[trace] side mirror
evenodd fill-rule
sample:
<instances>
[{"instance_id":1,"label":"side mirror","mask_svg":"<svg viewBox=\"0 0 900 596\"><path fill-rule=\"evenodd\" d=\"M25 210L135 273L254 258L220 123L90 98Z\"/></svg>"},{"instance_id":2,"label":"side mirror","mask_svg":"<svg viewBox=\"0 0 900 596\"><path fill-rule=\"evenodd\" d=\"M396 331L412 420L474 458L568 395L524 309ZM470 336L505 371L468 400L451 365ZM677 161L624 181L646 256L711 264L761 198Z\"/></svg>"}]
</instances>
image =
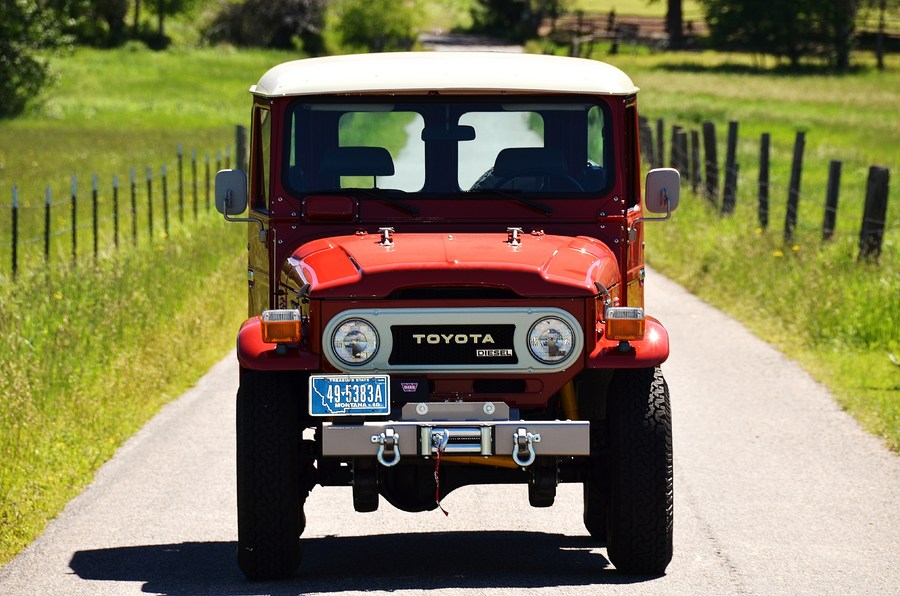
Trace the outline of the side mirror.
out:
<instances>
[{"instance_id":1,"label":"side mirror","mask_svg":"<svg viewBox=\"0 0 900 596\"><path fill-rule=\"evenodd\" d=\"M215 199L216 209L226 217L240 215L246 210L248 203L247 178L243 171L230 169L218 171L215 178Z\"/></svg>"},{"instance_id":2,"label":"side mirror","mask_svg":"<svg viewBox=\"0 0 900 596\"><path fill-rule=\"evenodd\" d=\"M645 207L650 213L663 214L674 212L678 205L680 193L680 173L674 168L657 168L649 171L646 177L645 186Z\"/></svg>"}]
</instances>

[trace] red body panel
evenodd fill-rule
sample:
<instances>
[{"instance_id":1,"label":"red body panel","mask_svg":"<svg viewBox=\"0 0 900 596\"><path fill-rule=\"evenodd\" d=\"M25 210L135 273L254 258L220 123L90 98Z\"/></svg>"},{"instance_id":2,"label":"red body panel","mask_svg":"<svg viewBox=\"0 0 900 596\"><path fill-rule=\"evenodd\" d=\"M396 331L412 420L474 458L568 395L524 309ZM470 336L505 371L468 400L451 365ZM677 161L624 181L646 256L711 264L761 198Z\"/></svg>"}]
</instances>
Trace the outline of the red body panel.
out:
<instances>
[{"instance_id":1,"label":"red body panel","mask_svg":"<svg viewBox=\"0 0 900 596\"><path fill-rule=\"evenodd\" d=\"M276 349L276 344L263 343L259 317L252 317L243 324L239 332L237 340L237 355L240 365L245 369L270 371L285 370L316 370L319 366L319 359L318 355L295 348L288 348L284 354L277 354Z\"/></svg>"},{"instance_id":2,"label":"red body panel","mask_svg":"<svg viewBox=\"0 0 900 596\"><path fill-rule=\"evenodd\" d=\"M523 296L597 295L596 281L607 287L617 282L619 271L616 257L606 245L594 239L543 235L523 235L520 246L510 245L505 234L395 234L391 245L383 246L378 235L360 234L310 242L294 252L302 275L309 283L311 295L317 298L383 298L398 288L444 285L465 285L506 287Z\"/></svg>"},{"instance_id":3,"label":"red body panel","mask_svg":"<svg viewBox=\"0 0 900 596\"><path fill-rule=\"evenodd\" d=\"M629 342L632 349L627 351L620 351L618 341L603 338L598 341L594 349L587 357L586 368L645 368L658 366L668 358L669 350L669 340L667 332L660 322L649 315L646 319L646 327L644 339Z\"/></svg>"}]
</instances>

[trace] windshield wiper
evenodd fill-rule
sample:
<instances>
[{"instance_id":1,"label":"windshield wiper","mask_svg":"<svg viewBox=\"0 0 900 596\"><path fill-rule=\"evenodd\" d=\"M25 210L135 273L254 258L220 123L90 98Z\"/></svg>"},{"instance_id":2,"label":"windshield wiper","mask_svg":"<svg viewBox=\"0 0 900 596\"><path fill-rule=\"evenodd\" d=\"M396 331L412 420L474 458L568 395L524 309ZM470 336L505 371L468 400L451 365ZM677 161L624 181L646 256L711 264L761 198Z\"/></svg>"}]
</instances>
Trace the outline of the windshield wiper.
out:
<instances>
[{"instance_id":1,"label":"windshield wiper","mask_svg":"<svg viewBox=\"0 0 900 596\"><path fill-rule=\"evenodd\" d=\"M537 201L516 194L512 194L510 191L493 188L489 189L479 189L475 192L480 193L495 194L519 203L537 211L541 212L548 216L552 215L553 211L551 207Z\"/></svg>"},{"instance_id":2,"label":"windshield wiper","mask_svg":"<svg viewBox=\"0 0 900 596\"><path fill-rule=\"evenodd\" d=\"M381 201L399 209L411 215L416 216L419 214L420 210L416 207L384 193L389 192L397 192L402 193L405 191L395 190L388 191L379 189L341 188L339 189L316 190L314 194L332 194L355 195L361 195Z\"/></svg>"}]
</instances>

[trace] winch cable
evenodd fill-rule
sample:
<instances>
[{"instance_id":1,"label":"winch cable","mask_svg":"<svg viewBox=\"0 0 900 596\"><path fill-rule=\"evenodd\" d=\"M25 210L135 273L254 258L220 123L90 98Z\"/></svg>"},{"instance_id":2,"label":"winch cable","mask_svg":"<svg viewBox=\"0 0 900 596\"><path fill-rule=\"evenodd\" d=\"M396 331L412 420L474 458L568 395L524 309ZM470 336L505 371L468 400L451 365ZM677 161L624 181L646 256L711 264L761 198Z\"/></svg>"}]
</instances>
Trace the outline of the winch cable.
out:
<instances>
[{"instance_id":1,"label":"winch cable","mask_svg":"<svg viewBox=\"0 0 900 596\"><path fill-rule=\"evenodd\" d=\"M435 486L435 501L440 510L444 513L445 517L450 515L443 507L441 503L440 492L440 484L439 473L442 454L447 444L450 435L445 431L443 437L440 439L433 435L433 442L436 448L435 468L434 472Z\"/></svg>"}]
</instances>

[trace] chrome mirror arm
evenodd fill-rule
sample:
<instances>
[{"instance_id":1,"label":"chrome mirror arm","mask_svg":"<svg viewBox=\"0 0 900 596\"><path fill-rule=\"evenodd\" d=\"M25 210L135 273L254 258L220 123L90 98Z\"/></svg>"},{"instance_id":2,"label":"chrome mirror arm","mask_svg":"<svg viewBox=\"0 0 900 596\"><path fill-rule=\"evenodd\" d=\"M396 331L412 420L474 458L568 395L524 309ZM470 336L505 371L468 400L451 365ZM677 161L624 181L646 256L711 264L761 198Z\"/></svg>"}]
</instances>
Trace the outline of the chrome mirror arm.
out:
<instances>
[{"instance_id":1,"label":"chrome mirror arm","mask_svg":"<svg viewBox=\"0 0 900 596\"><path fill-rule=\"evenodd\" d=\"M636 238L636 224L647 221L653 221L660 222L669 220L672 213L670 208L668 195L664 187L661 191L663 194L663 199L666 206L666 213L664 217L653 218L651 217L642 217L635 219L628 231L628 242L634 242Z\"/></svg>"},{"instance_id":2,"label":"chrome mirror arm","mask_svg":"<svg viewBox=\"0 0 900 596\"><path fill-rule=\"evenodd\" d=\"M242 223L256 222L259 226L258 238L261 243L265 244L267 240L267 233L263 221L257 218L250 217L246 218L234 218L227 215L232 202L232 192L229 188L226 192L224 203L225 203L225 208L223 212L224 219L229 222Z\"/></svg>"}]
</instances>

